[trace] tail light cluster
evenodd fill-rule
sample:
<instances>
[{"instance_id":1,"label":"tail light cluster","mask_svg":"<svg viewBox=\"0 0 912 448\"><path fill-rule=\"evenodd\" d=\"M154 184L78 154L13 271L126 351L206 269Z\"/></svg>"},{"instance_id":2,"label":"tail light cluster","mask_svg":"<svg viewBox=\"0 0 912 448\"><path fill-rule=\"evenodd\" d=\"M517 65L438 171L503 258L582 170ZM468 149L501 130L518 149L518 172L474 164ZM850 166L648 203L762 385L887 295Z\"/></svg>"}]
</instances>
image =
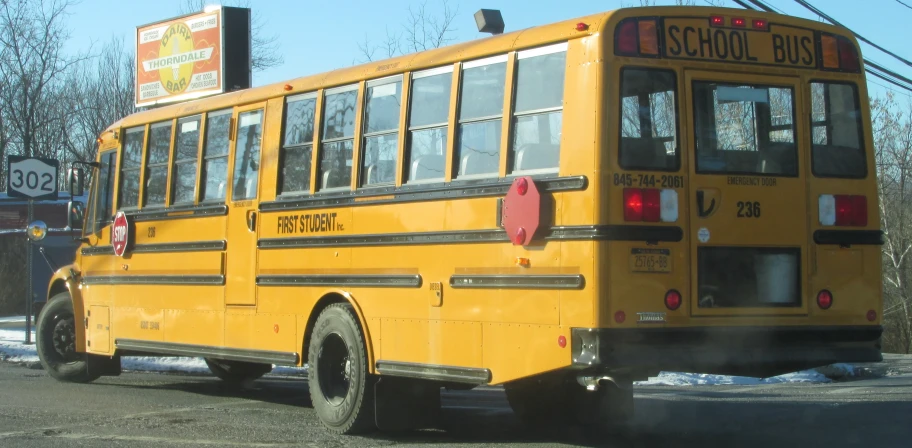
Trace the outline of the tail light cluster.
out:
<instances>
[{"instance_id":1,"label":"tail light cluster","mask_svg":"<svg viewBox=\"0 0 912 448\"><path fill-rule=\"evenodd\" d=\"M819 198L819 221L822 226L850 226L863 227L868 225L868 213L866 196L861 195L821 195Z\"/></svg>"},{"instance_id":2,"label":"tail light cluster","mask_svg":"<svg viewBox=\"0 0 912 448\"><path fill-rule=\"evenodd\" d=\"M618 25L615 37L615 50L617 55L636 56L658 57L659 53L658 45L657 22L656 18L629 18L624 20Z\"/></svg>"},{"instance_id":3,"label":"tail light cluster","mask_svg":"<svg viewBox=\"0 0 912 448\"><path fill-rule=\"evenodd\" d=\"M860 72L860 67L859 58L857 50L855 46L848 38L842 36L820 33L820 42L822 54L822 68L826 70L834 70L852 72Z\"/></svg>"},{"instance_id":4,"label":"tail light cluster","mask_svg":"<svg viewBox=\"0 0 912 448\"><path fill-rule=\"evenodd\" d=\"M674 189L626 188L623 191L624 220L630 222L676 222L678 217L678 200L677 193Z\"/></svg>"}]
</instances>

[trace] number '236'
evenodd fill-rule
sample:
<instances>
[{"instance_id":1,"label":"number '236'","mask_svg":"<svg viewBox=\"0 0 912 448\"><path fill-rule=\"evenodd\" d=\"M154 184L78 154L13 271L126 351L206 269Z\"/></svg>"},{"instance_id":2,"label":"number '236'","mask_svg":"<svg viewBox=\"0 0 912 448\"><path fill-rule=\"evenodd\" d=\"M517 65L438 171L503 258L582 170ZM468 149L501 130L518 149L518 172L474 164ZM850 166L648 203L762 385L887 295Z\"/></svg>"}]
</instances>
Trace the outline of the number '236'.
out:
<instances>
[{"instance_id":1,"label":"number '236'","mask_svg":"<svg viewBox=\"0 0 912 448\"><path fill-rule=\"evenodd\" d=\"M11 185L15 188L21 188L25 186L30 189L39 189L39 183L41 184L40 189L41 191L50 192L54 191L51 185L53 181L53 176L49 173L42 173L39 180L39 174L30 170L27 174L21 170L17 169L12 171Z\"/></svg>"}]
</instances>

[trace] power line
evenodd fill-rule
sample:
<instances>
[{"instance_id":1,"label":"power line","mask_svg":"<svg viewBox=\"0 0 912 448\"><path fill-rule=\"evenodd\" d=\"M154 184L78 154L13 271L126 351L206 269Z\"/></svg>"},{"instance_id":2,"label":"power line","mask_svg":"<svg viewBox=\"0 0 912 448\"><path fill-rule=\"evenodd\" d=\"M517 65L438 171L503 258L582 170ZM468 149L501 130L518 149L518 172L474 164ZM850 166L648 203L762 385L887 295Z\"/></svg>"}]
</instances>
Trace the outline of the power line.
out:
<instances>
[{"instance_id":1,"label":"power line","mask_svg":"<svg viewBox=\"0 0 912 448\"><path fill-rule=\"evenodd\" d=\"M794 1L835 25L844 27L850 32L855 35L855 37L871 45L885 53L890 55L911 67L912 67L912 62L874 43L848 28L843 25L817 8L810 4L804 0L796 0Z\"/></svg>"},{"instance_id":2,"label":"power line","mask_svg":"<svg viewBox=\"0 0 912 448\"><path fill-rule=\"evenodd\" d=\"M865 71L874 76L903 89L912 92L912 80L908 79L866 58L863 60L865 64ZM747 0L755 6L749 5L740 0L732 0L746 9L754 10L761 9L767 12L776 13L772 9L761 0ZM862 38L846 27L845 27L811 5L807 4L807 7L822 17L837 25L842 26L861 40ZM801 3L805 3L804 0L795 0ZM889 54L893 55L886 50L882 50ZM904 60L908 64L912 66L909 62ZM870 43L878 48L875 44ZM902 59L897 56L892 56Z\"/></svg>"},{"instance_id":3,"label":"power line","mask_svg":"<svg viewBox=\"0 0 912 448\"><path fill-rule=\"evenodd\" d=\"M906 7L910 9L912 9L912 6L909 5L900 0L896 0L897 2Z\"/></svg>"}]
</instances>

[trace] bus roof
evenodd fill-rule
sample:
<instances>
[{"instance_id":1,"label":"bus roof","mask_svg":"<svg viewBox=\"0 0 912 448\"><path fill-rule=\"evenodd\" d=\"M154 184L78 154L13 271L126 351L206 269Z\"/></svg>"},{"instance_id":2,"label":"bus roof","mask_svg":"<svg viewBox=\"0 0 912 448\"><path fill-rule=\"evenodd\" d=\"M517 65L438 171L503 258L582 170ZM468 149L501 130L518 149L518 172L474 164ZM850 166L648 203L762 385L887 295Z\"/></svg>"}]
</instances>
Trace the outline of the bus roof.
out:
<instances>
[{"instance_id":1,"label":"bus roof","mask_svg":"<svg viewBox=\"0 0 912 448\"><path fill-rule=\"evenodd\" d=\"M597 35L607 26L627 17L642 15L657 16L687 15L708 16L715 14L736 15L754 18L764 18L771 22L807 27L842 35L848 38L858 47L853 35L844 28L786 15L741 9L704 6L651 6L621 8L600 13L528 28L442 47L300 77L271 84L168 105L132 114L111 124L105 131L198 114L208 110L214 110L263 101L277 97L313 92L317 90L400 74L404 72L437 67L464 60L481 58L498 54L514 49L531 47ZM589 25L585 31L578 31L575 26L581 22ZM291 90L285 91L285 85L291 85Z\"/></svg>"}]
</instances>

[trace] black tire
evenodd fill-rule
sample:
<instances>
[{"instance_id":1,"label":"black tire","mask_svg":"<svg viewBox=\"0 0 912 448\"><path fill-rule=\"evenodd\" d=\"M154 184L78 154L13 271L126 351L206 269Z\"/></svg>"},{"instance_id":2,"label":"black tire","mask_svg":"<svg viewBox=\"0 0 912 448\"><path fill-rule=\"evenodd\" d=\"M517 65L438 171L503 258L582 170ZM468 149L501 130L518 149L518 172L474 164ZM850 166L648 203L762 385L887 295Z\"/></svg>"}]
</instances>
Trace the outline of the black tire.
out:
<instances>
[{"instance_id":1,"label":"black tire","mask_svg":"<svg viewBox=\"0 0 912 448\"><path fill-rule=\"evenodd\" d=\"M364 335L354 311L349 304L331 304L321 312L315 324L309 341L308 362L309 390L314 409L325 427L335 434L353 434L364 433L376 429L374 417L374 385L376 378L368 373L368 362Z\"/></svg>"},{"instance_id":2,"label":"black tire","mask_svg":"<svg viewBox=\"0 0 912 448\"><path fill-rule=\"evenodd\" d=\"M89 373L89 355L85 353L79 353L75 351L76 336L75 331L76 319L74 315L72 302L68 292L61 292L51 298L43 308L36 323L36 350L41 364L50 376L60 381L68 382L85 383L93 381L102 375Z\"/></svg>"},{"instance_id":3,"label":"black tire","mask_svg":"<svg viewBox=\"0 0 912 448\"><path fill-rule=\"evenodd\" d=\"M253 381L272 371L273 367L271 364L256 363L210 358L203 358L212 373L219 378L227 383L234 385L239 385Z\"/></svg>"}]
</instances>

